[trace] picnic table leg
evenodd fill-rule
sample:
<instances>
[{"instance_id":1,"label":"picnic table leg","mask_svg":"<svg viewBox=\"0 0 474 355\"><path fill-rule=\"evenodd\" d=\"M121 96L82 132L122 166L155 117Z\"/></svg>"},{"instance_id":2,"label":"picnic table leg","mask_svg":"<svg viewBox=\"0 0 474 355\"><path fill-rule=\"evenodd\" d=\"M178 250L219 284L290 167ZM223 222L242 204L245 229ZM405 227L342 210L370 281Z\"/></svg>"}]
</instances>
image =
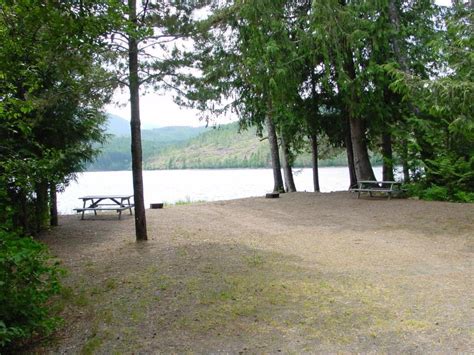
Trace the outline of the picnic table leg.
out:
<instances>
[{"instance_id":1,"label":"picnic table leg","mask_svg":"<svg viewBox=\"0 0 474 355\"><path fill-rule=\"evenodd\" d=\"M93 199L92 198L92 203L90 207L93 207L91 206L97 207L95 206L94 205L99 202L99 200L96 202L95 203ZM94 215L97 216L97 212L94 208Z\"/></svg>"},{"instance_id":2,"label":"picnic table leg","mask_svg":"<svg viewBox=\"0 0 474 355\"><path fill-rule=\"evenodd\" d=\"M134 214L132 213L132 209L129 199L130 201L129 197L127 200L128 202L129 207L130 205L129 209L130 215Z\"/></svg>"},{"instance_id":3,"label":"picnic table leg","mask_svg":"<svg viewBox=\"0 0 474 355\"><path fill-rule=\"evenodd\" d=\"M83 200L83 208L81 216L81 220L84 220L84 216L85 210L86 202L87 201Z\"/></svg>"}]
</instances>

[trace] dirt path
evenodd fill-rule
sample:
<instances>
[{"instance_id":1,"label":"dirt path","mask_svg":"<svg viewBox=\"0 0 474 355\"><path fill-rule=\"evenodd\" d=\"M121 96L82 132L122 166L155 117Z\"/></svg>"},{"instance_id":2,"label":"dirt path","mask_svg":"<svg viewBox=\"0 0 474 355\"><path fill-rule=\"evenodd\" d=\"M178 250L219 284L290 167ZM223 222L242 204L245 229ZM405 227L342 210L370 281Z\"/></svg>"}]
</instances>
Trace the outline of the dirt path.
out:
<instances>
[{"instance_id":1,"label":"dirt path","mask_svg":"<svg viewBox=\"0 0 474 355\"><path fill-rule=\"evenodd\" d=\"M316 194L298 193L284 195L279 199L255 198L172 207L147 211L150 241L138 244L134 242L133 218L129 216L119 221L110 216L94 220L81 221L75 216L62 217L61 226L42 238L70 271L65 281L67 287L58 303L67 322L53 342L36 350L57 353L168 352L247 352L251 353L304 352L468 352L474 349L473 257L474 253L474 205L428 202L411 200L357 199L347 193Z\"/></svg>"}]
</instances>

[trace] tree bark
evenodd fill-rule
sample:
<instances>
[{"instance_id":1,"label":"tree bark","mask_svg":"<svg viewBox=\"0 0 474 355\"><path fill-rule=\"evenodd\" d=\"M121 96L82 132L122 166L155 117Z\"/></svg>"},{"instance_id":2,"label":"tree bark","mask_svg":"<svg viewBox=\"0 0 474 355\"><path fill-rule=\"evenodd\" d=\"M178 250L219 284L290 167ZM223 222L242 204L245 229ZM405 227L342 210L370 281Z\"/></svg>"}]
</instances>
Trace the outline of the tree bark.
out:
<instances>
[{"instance_id":1,"label":"tree bark","mask_svg":"<svg viewBox=\"0 0 474 355\"><path fill-rule=\"evenodd\" d=\"M353 110L350 105L346 103L344 110L347 115L348 125L347 123L348 133L345 138L348 159L351 187L357 185L357 180L375 180L375 176L373 172L369 157L365 133L365 122L360 118L355 116ZM354 82L356 78L356 71L352 51L346 37L345 44L346 57L343 66L346 75ZM349 93L350 97L350 102L354 103L358 101L357 94L352 86ZM343 7L347 5L345 0L338 0ZM340 84L337 88L342 92ZM353 165L353 170L350 166Z\"/></svg>"},{"instance_id":2,"label":"tree bark","mask_svg":"<svg viewBox=\"0 0 474 355\"><path fill-rule=\"evenodd\" d=\"M42 181L37 184L35 191L36 195L35 205L36 217L36 232L38 233L49 228L50 223L49 216L48 191L48 183Z\"/></svg>"},{"instance_id":3,"label":"tree bark","mask_svg":"<svg viewBox=\"0 0 474 355\"><path fill-rule=\"evenodd\" d=\"M388 132L384 132L382 135L382 144L383 166L383 181L394 181L393 163L392 140L391 134Z\"/></svg>"},{"instance_id":4,"label":"tree bark","mask_svg":"<svg viewBox=\"0 0 474 355\"><path fill-rule=\"evenodd\" d=\"M350 180L350 184L349 188L358 186L357 185L357 178L355 169L354 158L351 135L350 129L349 120L350 119L346 118L346 126L345 141L346 151L348 163L348 167Z\"/></svg>"},{"instance_id":5,"label":"tree bark","mask_svg":"<svg viewBox=\"0 0 474 355\"><path fill-rule=\"evenodd\" d=\"M408 144L406 140L405 139L401 141L402 150L401 157L403 170L404 182L407 183L410 181L409 165L408 160Z\"/></svg>"},{"instance_id":6,"label":"tree bark","mask_svg":"<svg viewBox=\"0 0 474 355\"><path fill-rule=\"evenodd\" d=\"M6 192L8 196L8 198L11 202L13 207L16 211L12 215L12 222L15 229L21 230L21 233L28 234L28 221L27 204L26 197L24 191L20 188L15 190L6 188Z\"/></svg>"},{"instance_id":7,"label":"tree bark","mask_svg":"<svg viewBox=\"0 0 474 355\"><path fill-rule=\"evenodd\" d=\"M313 179L314 192L320 192L319 178L318 161L318 144L317 135L315 134L311 134L310 136L310 140L312 156Z\"/></svg>"},{"instance_id":8,"label":"tree bark","mask_svg":"<svg viewBox=\"0 0 474 355\"><path fill-rule=\"evenodd\" d=\"M269 112L265 118L265 122L268 134L268 139L270 146L273 173L274 181L274 185L273 192L284 192L283 181L281 171L281 167L279 155L278 143L274 124L270 112Z\"/></svg>"},{"instance_id":9,"label":"tree bark","mask_svg":"<svg viewBox=\"0 0 474 355\"><path fill-rule=\"evenodd\" d=\"M138 72L138 44L136 38L132 35L129 36L129 82L131 113L131 144L132 166L135 212L135 228L137 241L143 241L147 240L146 214L145 215L144 195L142 169L142 157L141 130L139 100L139 85L140 87ZM129 18L132 23L137 23L137 15L136 0L128 0L129 10Z\"/></svg>"},{"instance_id":10,"label":"tree bark","mask_svg":"<svg viewBox=\"0 0 474 355\"><path fill-rule=\"evenodd\" d=\"M291 164L290 157L289 148L284 137L283 133L281 133L280 136L282 152L282 158L284 177L285 188L286 192L296 192L296 187L294 182Z\"/></svg>"},{"instance_id":11,"label":"tree bark","mask_svg":"<svg viewBox=\"0 0 474 355\"><path fill-rule=\"evenodd\" d=\"M407 61L405 57L402 53L399 40L397 36L393 36L391 40L392 46L396 59L399 64L402 71L407 72L408 68ZM398 11L397 6L395 0L389 0L389 4L388 11L390 21L395 30L395 33L399 33L400 29L400 23Z\"/></svg>"},{"instance_id":12,"label":"tree bark","mask_svg":"<svg viewBox=\"0 0 474 355\"><path fill-rule=\"evenodd\" d=\"M351 107L345 107L348 114L351 140L354 160L354 164L357 180L375 180L375 176L370 162L367 145L365 131L365 123L363 119L355 116ZM355 66L350 48L348 48L345 65L345 69L349 78L350 78L353 83L356 78L356 73ZM351 102L357 102L357 96L353 88L350 88L350 98Z\"/></svg>"},{"instance_id":13,"label":"tree bark","mask_svg":"<svg viewBox=\"0 0 474 355\"><path fill-rule=\"evenodd\" d=\"M354 163L357 180L376 180L372 168L369 157L365 134L365 126L363 120L350 116L351 137L354 160Z\"/></svg>"},{"instance_id":14,"label":"tree bark","mask_svg":"<svg viewBox=\"0 0 474 355\"><path fill-rule=\"evenodd\" d=\"M316 113L320 107L317 107L317 81L316 76L314 70L311 70L311 97L313 105L314 113L310 116L314 121L308 120L308 125L310 134L309 136L311 148L312 156L313 180L313 184L314 192L320 192L319 175L318 158L319 160L318 144L317 131L315 121L316 123L318 117Z\"/></svg>"},{"instance_id":15,"label":"tree bark","mask_svg":"<svg viewBox=\"0 0 474 355\"><path fill-rule=\"evenodd\" d=\"M58 226L58 217L57 200L57 196L56 185L54 184L50 184L50 191L49 189L50 197L50 225L53 226Z\"/></svg>"}]
</instances>

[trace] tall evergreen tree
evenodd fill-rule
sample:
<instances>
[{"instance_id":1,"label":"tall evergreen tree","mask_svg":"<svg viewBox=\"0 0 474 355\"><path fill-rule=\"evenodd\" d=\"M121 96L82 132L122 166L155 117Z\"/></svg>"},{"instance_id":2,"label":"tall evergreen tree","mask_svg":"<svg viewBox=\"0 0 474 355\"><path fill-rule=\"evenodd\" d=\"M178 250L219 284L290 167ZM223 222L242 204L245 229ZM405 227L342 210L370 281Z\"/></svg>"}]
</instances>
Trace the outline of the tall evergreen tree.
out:
<instances>
[{"instance_id":1,"label":"tall evergreen tree","mask_svg":"<svg viewBox=\"0 0 474 355\"><path fill-rule=\"evenodd\" d=\"M194 5L188 2L173 2L145 1L127 0L127 4L118 7L121 18L122 27L110 37L112 54L117 69L116 76L121 85L127 87L130 93L131 115L131 145L133 184L135 208L135 228L137 241L143 241L148 239L147 233L142 171L141 121L140 116L140 94L142 89L151 87L157 90L173 88L172 77L179 66L179 61L174 58L179 46L179 41L192 33L191 18L192 12L199 4Z\"/></svg>"}]
</instances>

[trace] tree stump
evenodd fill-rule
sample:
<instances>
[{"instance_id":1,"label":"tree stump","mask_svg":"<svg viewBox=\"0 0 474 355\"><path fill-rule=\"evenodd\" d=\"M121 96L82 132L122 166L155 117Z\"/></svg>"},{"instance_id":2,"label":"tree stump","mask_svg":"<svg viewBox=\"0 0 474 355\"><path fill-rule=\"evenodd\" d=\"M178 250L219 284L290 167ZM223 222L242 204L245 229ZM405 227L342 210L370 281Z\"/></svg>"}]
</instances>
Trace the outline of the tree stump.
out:
<instances>
[{"instance_id":1,"label":"tree stump","mask_svg":"<svg viewBox=\"0 0 474 355\"><path fill-rule=\"evenodd\" d=\"M270 192L272 193L267 193L266 196L266 198L279 198L279 193L277 192Z\"/></svg>"},{"instance_id":2,"label":"tree stump","mask_svg":"<svg viewBox=\"0 0 474 355\"><path fill-rule=\"evenodd\" d=\"M150 205L150 209L159 209L163 208L163 203L151 203Z\"/></svg>"}]
</instances>

